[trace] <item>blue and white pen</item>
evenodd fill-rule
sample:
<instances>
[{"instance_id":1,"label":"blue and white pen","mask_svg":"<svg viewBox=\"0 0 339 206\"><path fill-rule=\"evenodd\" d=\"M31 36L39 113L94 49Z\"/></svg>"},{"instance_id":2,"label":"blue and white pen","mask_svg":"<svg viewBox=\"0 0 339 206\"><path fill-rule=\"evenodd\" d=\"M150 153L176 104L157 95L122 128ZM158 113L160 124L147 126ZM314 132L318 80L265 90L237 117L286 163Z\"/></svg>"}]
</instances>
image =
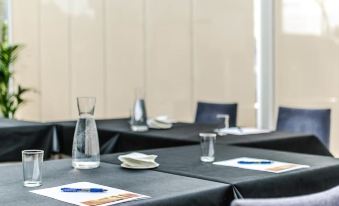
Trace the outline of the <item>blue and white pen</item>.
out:
<instances>
[{"instance_id":1,"label":"blue and white pen","mask_svg":"<svg viewBox=\"0 0 339 206\"><path fill-rule=\"evenodd\" d=\"M64 192L86 192L97 193L104 192L108 191L106 189L98 188L61 188L61 191Z\"/></svg>"},{"instance_id":2,"label":"blue and white pen","mask_svg":"<svg viewBox=\"0 0 339 206\"><path fill-rule=\"evenodd\" d=\"M238 161L239 164L271 164L274 162L267 160L263 160L265 161Z\"/></svg>"}]
</instances>

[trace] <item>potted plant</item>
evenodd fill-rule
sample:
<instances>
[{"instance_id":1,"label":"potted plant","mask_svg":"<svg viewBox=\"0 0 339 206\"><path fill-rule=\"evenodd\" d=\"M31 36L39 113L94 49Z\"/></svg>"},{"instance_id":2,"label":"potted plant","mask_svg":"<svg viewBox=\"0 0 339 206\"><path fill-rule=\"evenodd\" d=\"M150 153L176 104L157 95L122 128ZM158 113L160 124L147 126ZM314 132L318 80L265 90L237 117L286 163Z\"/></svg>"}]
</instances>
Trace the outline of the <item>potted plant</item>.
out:
<instances>
[{"instance_id":1,"label":"potted plant","mask_svg":"<svg viewBox=\"0 0 339 206\"><path fill-rule=\"evenodd\" d=\"M18 109L25 101L22 95L32 89L25 88L18 84L14 86L12 83L14 76L14 72L11 68L11 65L16 61L18 53L22 46L17 44L10 44L8 37L8 28L6 23L2 23L2 29L0 47L0 111L3 117L8 118L14 118L16 113Z\"/></svg>"}]
</instances>

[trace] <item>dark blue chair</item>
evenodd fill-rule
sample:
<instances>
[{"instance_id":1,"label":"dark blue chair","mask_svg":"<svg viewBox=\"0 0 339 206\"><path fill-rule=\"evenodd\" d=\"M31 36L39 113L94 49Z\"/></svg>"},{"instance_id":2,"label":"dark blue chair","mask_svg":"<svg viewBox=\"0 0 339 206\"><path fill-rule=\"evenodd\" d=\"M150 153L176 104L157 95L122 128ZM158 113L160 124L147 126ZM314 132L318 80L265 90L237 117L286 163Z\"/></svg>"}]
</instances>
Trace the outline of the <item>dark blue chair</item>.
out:
<instances>
[{"instance_id":1,"label":"dark blue chair","mask_svg":"<svg viewBox=\"0 0 339 206\"><path fill-rule=\"evenodd\" d=\"M338 186L329 190L322 192L307 195L291 197L278 198L256 199L242 199L234 200L231 205L232 206L338 206L339 202L339 188Z\"/></svg>"},{"instance_id":2,"label":"dark blue chair","mask_svg":"<svg viewBox=\"0 0 339 206\"><path fill-rule=\"evenodd\" d=\"M220 119L216 117L218 113L219 114L228 114L230 117L229 122L229 126L231 127L235 127L236 125L237 111L237 105L236 103L230 104L219 104L202 102L198 102L196 115L195 122L195 123L212 124L224 124L224 119Z\"/></svg>"},{"instance_id":3,"label":"dark blue chair","mask_svg":"<svg viewBox=\"0 0 339 206\"><path fill-rule=\"evenodd\" d=\"M294 108L280 107L278 114L277 127L276 131L296 132L313 134L319 138L328 148L329 145L330 121L331 113L331 109L298 109Z\"/></svg>"}]
</instances>

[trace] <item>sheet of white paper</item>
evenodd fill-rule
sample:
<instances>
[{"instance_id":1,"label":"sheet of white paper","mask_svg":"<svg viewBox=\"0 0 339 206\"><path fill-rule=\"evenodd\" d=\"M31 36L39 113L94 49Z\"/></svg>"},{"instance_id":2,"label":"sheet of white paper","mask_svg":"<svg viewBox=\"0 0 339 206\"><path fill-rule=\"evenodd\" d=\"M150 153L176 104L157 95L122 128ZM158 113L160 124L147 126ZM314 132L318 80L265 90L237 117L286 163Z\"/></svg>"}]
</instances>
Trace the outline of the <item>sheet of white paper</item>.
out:
<instances>
[{"instance_id":1,"label":"sheet of white paper","mask_svg":"<svg viewBox=\"0 0 339 206\"><path fill-rule=\"evenodd\" d=\"M225 134L240 135L244 135L255 134L268 133L272 131L270 130L261 129L255 128L243 128L231 127L233 128L222 129L218 132L221 134Z\"/></svg>"},{"instance_id":2,"label":"sheet of white paper","mask_svg":"<svg viewBox=\"0 0 339 206\"><path fill-rule=\"evenodd\" d=\"M76 205L83 206L88 206L90 205L87 201L97 200L103 198L124 194L131 194L135 197L128 198L124 198L120 201L116 201L104 204L99 204L103 206L110 205L114 205L119 203L142 199L150 198L151 197L127 191L109 187L92 183L86 182L77 182L79 183L74 183L55 187L49 188L30 191L30 192L41 195L46 196L58 200ZM62 192L60 188L102 188L108 190L108 191L101 193L79 192Z\"/></svg>"},{"instance_id":3,"label":"sheet of white paper","mask_svg":"<svg viewBox=\"0 0 339 206\"><path fill-rule=\"evenodd\" d=\"M310 166L306 165L303 165L291 163L275 161L262 159L244 157L234 159L222 161L212 163L216 165L235 167L246 169L262 171L270 172L275 173L281 173L298 169L304 168L308 168ZM272 163L270 164L242 164L238 162L240 161L253 162L268 161L272 161Z\"/></svg>"}]
</instances>

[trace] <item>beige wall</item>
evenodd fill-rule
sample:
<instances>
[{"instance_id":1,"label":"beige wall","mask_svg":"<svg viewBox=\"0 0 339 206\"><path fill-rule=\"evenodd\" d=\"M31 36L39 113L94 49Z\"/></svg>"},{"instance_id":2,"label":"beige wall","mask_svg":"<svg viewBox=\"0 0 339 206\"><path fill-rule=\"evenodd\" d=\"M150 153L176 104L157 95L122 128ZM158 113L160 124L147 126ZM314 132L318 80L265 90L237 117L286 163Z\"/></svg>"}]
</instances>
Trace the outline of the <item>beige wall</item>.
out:
<instances>
[{"instance_id":1,"label":"beige wall","mask_svg":"<svg viewBox=\"0 0 339 206\"><path fill-rule=\"evenodd\" d=\"M195 105L198 100L217 102L239 102L239 126L255 126L255 86L253 20L253 1L243 0L92 0L12 0L13 41L25 44L25 48L19 56L19 60L15 66L18 82L36 89L38 93L27 95L30 101L19 111L18 117L24 119L48 121L75 118L77 114L75 97L92 95L97 97L96 117L101 118L108 118L128 116L133 100L135 87L144 87L146 94L146 101L150 116L166 114L183 121L192 121L195 113Z\"/></svg>"},{"instance_id":2,"label":"beige wall","mask_svg":"<svg viewBox=\"0 0 339 206\"><path fill-rule=\"evenodd\" d=\"M283 1L276 1L276 67L276 101L278 105L282 105L296 107L323 108L332 108L331 150L335 155L339 156L339 130L337 126L339 123L339 46L339 17L337 13L339 1L334 0L306 1L281 0Z\"/></svg>"}]
</instances>

